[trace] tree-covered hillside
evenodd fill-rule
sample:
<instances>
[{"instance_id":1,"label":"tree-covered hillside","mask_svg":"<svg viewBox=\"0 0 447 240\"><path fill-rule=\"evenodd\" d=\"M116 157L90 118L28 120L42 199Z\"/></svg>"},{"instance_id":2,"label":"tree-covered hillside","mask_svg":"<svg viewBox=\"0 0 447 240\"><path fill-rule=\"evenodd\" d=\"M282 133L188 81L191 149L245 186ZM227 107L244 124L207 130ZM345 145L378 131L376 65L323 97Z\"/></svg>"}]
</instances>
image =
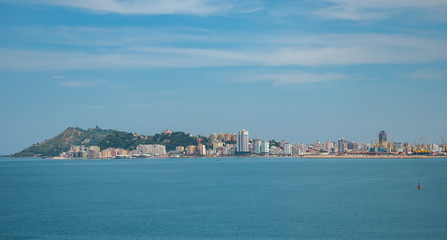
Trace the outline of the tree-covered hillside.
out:
<instances>
[{"instance_id":1,"label":"tree-covered hillside","mask_svg":"<svg viewBox=\"0 0 447 240\"><path fill-rule=\"evenodd\" d=\"M135 149L137 145L144 144L158 144L165 145L167 151L174 150L177 146L181 146L185 147L189 145L197 145L198 143L195 137L191 137L183 132L174 132L170 134L156 134L153 136L140 136L136 137L131 133L124 132L120 131L113 131L102 140L98 145L102 149L111 147L116 148L122 148L131 150Z\"/></svg>"},{"instance_id":2,"label":"tree-covered hillside","mask_svg":"<svg viewBox=\"0 0 447 240\"><path fill-rule=\"evenodd\" d=\"M135 136L132 133L114 130L106 130L98 128L85 130L78 128L69 127L60 134L53 138L31 146L11 156L16 157L33 157L37 156L44 157L52 157L57 156L64 152L68 151L72 145L98 146L102 149L111 148L121 148L129 150L134 150L139 144L158 144L165 145L167 151L174 150L177 146L181 146L185 147L189 145L197 145L198 143L197 139L188 135L183 132L174 132L170 134L156 134L152 136ZM208 138L203 138L201 143L206 144Z\"/></svg>"},{"instance_id":3,"label":"tree-covered hillside","mask_svg":"<svg viewBox=\"0 0 447 240\"><path fill-rule=\"evenodd\" d=\"M58 156L60 153L68 151L72 145L83 145L88 146L97 145L113 130L107 130L96 128L85 130L78 128L69 127L60 134L50 139L37 144L35 144L13 155L13 157L31 157L35 156L50 157Z\"/></svg>"}]
</instances>

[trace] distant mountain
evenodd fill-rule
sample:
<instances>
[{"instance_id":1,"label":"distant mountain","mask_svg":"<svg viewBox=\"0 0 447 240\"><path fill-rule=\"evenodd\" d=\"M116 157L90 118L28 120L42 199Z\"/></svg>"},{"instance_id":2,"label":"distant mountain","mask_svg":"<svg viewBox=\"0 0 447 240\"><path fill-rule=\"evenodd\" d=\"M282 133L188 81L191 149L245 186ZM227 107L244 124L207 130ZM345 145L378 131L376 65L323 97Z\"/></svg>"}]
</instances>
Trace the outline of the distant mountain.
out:
<instances>
[{"instance_id":1,"label":"distant mountain","mask_svg":"<svg viewBox=\"0 0 447 240\"><path fill-rule=\"evenodd\" d=\"M50 157L58 156L60 153L68 151L72 145L83 145L88 146L97 145L109 134L114 130L107 130L96 128L85 130L78 128L69 127L61 133L55 137L45 141L38 144L35 144L19 152L12 155L14 157L31 157L35 156Z\"/></svg>"}]
</instances>

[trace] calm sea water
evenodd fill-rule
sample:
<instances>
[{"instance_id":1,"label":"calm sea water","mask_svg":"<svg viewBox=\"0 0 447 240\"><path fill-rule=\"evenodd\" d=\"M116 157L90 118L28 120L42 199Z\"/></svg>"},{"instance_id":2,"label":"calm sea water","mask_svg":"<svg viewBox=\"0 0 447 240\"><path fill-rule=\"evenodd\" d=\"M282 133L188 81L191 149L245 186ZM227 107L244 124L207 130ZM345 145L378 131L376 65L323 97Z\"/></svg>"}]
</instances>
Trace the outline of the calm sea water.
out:
<instances>
[{"instance_id":1,"label":"calm sea water","mask_svg":"<svg viewBox=\"0 0 447 240\"><path fill-rule=\"evenodd\" d=\"M447 159L300 159L256 158L232 159L164 159L128 160L53 160L31 159L0 159L0 239L7 239L447 239ZM418 180L422 185L422 190L417 190Z\"/></svg>"}]
</instances>

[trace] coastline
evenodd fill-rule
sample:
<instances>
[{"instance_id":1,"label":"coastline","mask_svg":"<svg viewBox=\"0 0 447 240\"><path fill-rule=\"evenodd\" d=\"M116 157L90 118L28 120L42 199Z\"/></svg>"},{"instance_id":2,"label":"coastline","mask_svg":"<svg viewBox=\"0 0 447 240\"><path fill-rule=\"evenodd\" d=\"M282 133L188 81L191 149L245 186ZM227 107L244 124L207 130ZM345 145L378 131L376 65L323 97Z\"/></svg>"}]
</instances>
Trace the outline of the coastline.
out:
<instances>
[{"instance_id":1,"label":"coastline","mask_svg":"<svg viewBox=\"0 0 447 240\"><path fill-rule=\"evenodd\" d=\"M302 155L298 156L193 156L171 157L163 157L141 158L136 158L122 159L124 160L147 159L179 159L186 158L184 159L204 158L208 158L212 159L217 158L286 158L309 159L419 159L442 158L447 158L447 155ZM75 158L53 157L44 157L41 159L64 160L76 160L89 159L87 158ZM90 160L114 160L117 158L94 158ZM23 158L21 157L3 157L6 158ZM32 157L23 157L26 158L34 158Z\"/></svg>"},{"instance_id":2,"label":"coastline","mask_svg":"<svg viewBox=\"0 0 447 240\"><path fill-rule=\"evenodd\" d=\"M445 155L428 155L430 156L424 155L302 155L304 156L299 156L299 158L324 158L345 159L420 159L439 158L447 158L447 156Z\"/></svg>"}]
</instances>

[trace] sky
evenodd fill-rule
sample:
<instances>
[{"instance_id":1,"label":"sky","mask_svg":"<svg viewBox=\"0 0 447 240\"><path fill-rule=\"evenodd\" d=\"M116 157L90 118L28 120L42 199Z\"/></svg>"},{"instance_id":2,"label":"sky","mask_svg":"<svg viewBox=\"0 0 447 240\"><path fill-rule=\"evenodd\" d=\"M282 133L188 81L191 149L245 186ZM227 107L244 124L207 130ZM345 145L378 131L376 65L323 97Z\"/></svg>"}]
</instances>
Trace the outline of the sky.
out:
<instances>
[{"instance_id":1,"label":"sky","mask_svg":"<svg viewBox=\"0 0 447 240\"><path fill-rule=\"evenodd\" d=\"M246 128L252 138L283 140L293 143L335 140L344 137L352 141L370 142L383 129L393 141L413 143L423 137L425 142L441 142L441 137L447 138L447 0L281 0L145 0L0 0L0 155L15 153L30 145L49 139L71 126L85 129L96 126L144 134L154 134L169 129L207 136L211 133L233 133Z\"/></svg>"}]
</instances>

